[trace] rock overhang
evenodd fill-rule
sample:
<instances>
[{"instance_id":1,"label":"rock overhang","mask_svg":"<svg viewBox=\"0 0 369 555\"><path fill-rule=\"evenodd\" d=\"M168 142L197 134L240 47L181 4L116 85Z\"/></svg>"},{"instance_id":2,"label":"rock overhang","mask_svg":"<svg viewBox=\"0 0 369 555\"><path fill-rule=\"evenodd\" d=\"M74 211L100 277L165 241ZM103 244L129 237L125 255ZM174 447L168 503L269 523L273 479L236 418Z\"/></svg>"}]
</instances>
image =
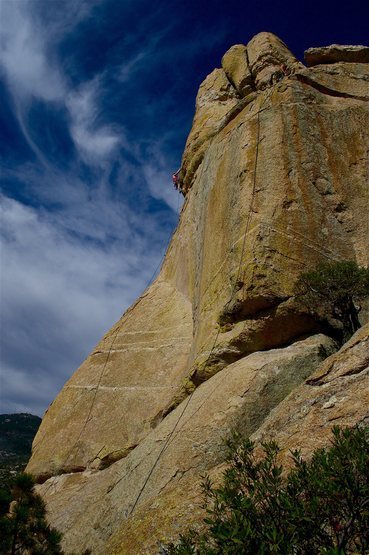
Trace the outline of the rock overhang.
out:
<instances>
[{"instance_id":1,"label":"rock overhang","mask_svg":"<svg viewBox=\"0 0 369 555\"><path fill-rule=\"evenodd\" d=\"M223 57L223 67L211 73L200 87L193 128L187 142L182 172L187 172L186 202L158 279L101 342L64 389L46 415L35 444L30 470L50 478L40 489L49 505L52 523L65 532L65 541L75 552L92 546L96 553L125 552L108 543L111 534L128 546L122 535L131 521L138 532L130 552L151 548L161 534L161 520L166 531L183 509L177 492L171 500L170 518L162 519L170 483L187 484L186 479L197 481L196 468L203 470L211 465L206 457L221 455L220 438L237 421L233 417L224 425L223 417L244 402L243 427L256 435L260 424L278 409L279 401L297 384L296 380L309 378L305 356L296 358L286 373L277 370L279 358L287 358L301 346L316 345L314 365L336 348L331 338L316 339L315 333L332 329L322 329L293 306L293 283L300 272L322 260L354 258L362 265L368 265L367 176L367 150L369 127L367 64L341 61L305 68L276 36L262 32L245 45L233 46ZM356 403L353 411L345 410L343 387L337 414L343 424L359 418L363 407ZM152 537L140 537L140 519L147 504L160 515L146 525ZM228 399L229 377L240 370L240 388ZM271 360L270 375L264 363L252 371L251 360ZM292 413L297 405L303 417L303 405L292 397L286 404ZM279 391L277 403L267 404L272 391ZM342 377L354 388L355 375ZM126 516L139 497L138 511ZM215 397L223 400L217 415ZM322 381L320 372L311 380ZM357 377L364 383L363 371ZM261 414L258 422L252 415ZM204 437L195 436L204 430Z\"/></svg>"}]
</instances>

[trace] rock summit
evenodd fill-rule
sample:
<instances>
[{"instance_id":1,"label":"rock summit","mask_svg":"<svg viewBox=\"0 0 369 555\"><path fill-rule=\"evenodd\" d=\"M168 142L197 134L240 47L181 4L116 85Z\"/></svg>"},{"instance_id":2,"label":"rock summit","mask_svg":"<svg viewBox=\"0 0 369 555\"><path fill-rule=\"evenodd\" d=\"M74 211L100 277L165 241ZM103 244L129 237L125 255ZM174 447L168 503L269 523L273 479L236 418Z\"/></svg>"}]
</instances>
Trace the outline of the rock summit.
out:
<instances>
[{"instance_id":1,"label":"rock summit","mask_svg":"<svg viewBox=\"0 0 369 555\"><path fill-rule=\"evenodd\" d=\"M50 406L35 439L28 469L39 480L38 490L47 503L50 522L63 533L66 554L91 549L93 554L157 554L160 543L174 540L191 524L201 520L200 476L219 474L224 458L224 439L234 429L259 441L272 437L278 440L287 458L289 449L300 448L307 457L315 447L327 444L333 423L345 426L367 421L369 412L368 324L340 349L334 328L327 322L315 318L295 302L293 285L301 272L314 268L318 262L354 259L360 266L369 266L369 48L361 46L337 46L308 49L304 66L280 39L270 33L259 33L246 45L235 45L223 56L222 66L211 73L199 87L193 124L183 155L180 179L185 201L177 227L166 254L159 276L95 347ZM368 322L368 314L362 311L362 323Z\"/></svg>"}]
</instances>

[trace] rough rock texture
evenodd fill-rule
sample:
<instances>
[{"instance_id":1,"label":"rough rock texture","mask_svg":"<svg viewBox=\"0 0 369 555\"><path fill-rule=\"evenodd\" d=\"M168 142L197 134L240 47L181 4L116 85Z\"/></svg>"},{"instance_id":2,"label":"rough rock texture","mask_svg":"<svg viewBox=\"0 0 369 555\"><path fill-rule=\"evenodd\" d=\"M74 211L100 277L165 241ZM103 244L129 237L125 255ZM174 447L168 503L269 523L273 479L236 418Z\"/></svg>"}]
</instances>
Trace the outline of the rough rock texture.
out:
<instances>
[{"instance_id":1,"label":"rough rock texture","mask_svg":"<svg viewBox=\"0 0 369 555\"><path fill-rule=\"evenodd\" d=\"M245 45L234 45L226 52L222 59L222 67L225 72L228 79L240 95L241 96L245 96L254 90L252 75L248 63L247 49Z\"/></svg>"},{"instance_id":2,"label":"rough rock texture","mask_svg":"<svg viewBox=\"0 0 369 555\"><path fill-rule=\"evenodd\" d=\"M196 101L196 110L192 128L187 141L182 162L182 170L180 176L182 183L182 191L186 193L192 185L196 173L212 138L218 133L240 112L251 102L255 99L254 90L263 90L283 77L282 64L290 71L303 67L280 39L271 33L259 33L246 45L235 45L226 52L222 60L222 69L216 69L207 77L200 87Z\"/></svg>"},{"instance_id":3,"label":"rough rock texture","mask_svg":"<svg viewBox=\"0 0 369 555\"><path fill-rule=\"evenodd\" d=\"M331 355L304 384L298 387L278 405L274 408L261 426L251 437L256 443L273 440L277 441L281 447L281 461L287 468L291 462L290 451L300 448L304 457L308 457L316 448L328 445L331 438L331 431L333 424L344 427L355 425L359 423L369 425L369 324L360 331L336 354ZM157 553L157 546L160 541L176 540L189 526L198 525L204 515L201 509L201 479L195 476L176 483L174 479L160 496L143 504L131 518L112 537L108 545L109 552L118 554L149 553ZM207 470L212 480L219 480L224 470L224 465L218 465ZM238 421L238 430L248 436L249 430L244 428L245 417ZM140 541L144 541L142 549Z\"/></svg>"},{"instance_id":4,"label":"rough rock texture","mask_svg":"<svg viewBox=\"0 0 369 555\"><path fill-rule=\"evenodd\" d=\"M304 53L304 58L308 67L320 64L329 64L339 62L362 63L369 63L369 47L360 45L352 46L345 46L334 44L326 47L310 48Z\"/></svg>"},{"instance_id":5,"label":"rough rock texture","mask_svg":"<svg viewBox=\"0 0 369 555\"><path fill-rule=\"evenodd\" d=\"M256 35L247 45L247 50L249 66L255 81L256 88L263 89L270 85L273 75L280 73L282 64L291 69L296 69L302 66L281 40L273 34L264 32Z\"/></svg>"},{"instance_id":6,"label":"rough rock texture","mask_svg":"<svg viewBox=\"0 0 369 555\"><path fill-rule=\"evenodd\" d=\"M296 79L300 79L301 82L316 88L326 95L368 101L369 97L369 64L340 63L337 63L326 66L320 65L304 71L303 70L296 74Z\"/></svg>"},{"instance_id":7,"label":"rough rock texture","mask_svg":"<svg viewBox=\"0 0 369 555\"><path fill-rule=\"evenodd\" d=\"M191 183L202 160L210 141L219 131L225 124L228 119L227 115L232 114L232 109L238 104L239 96L234 88L227 78L223 70L219 69L215 69L205 80L200 87L196 99L196 111L192 129L186 143L186 147L182 162L182 167L180 175L183 190L187 189L186 183Z\"/></svg>"},{"instance_id":8,"label":"rough rock texture","mask_svg":"<svg viewBox=\"0 0 369 555\"><path fill-rule=\"evenodd\" d=\"M155 553L153 528L162 520L164 532L181 528L180 513L186 513L180 494L187 504L195 503L198 474L222 462L221 438L235 425L255 434L282 405L281 400L308 375L332 347L330 340L316 334L331 334L336 331L301 309L293 297L293 285L300 272L323 260L353 259L368 267L369 207L369 64L346 62L304 68L274 34L260 33L244 47L239 45L224 56L222 69L215 70L200 87L193 126L187 142L180 175L185 204L158 278L110 331L67 384L47 412L37 435L28 469L44 484L39 488L46 498L52 523L64 532L67 549L79 552L90 546L94 553ZM343 423L360 419L366 403L365 392L357 386L358 396L351 412L351 394L339 402ZM307 391L319 393L335 385L306 385ZM305 410L296 397L290 413ZM360 383L363 373L342 379ZM251 93L242 90L251 73ZM303 434L320 434L306 425ZM293 441L299 442L299 430L296 426ZM131 530L133 544L123 530ZM198 514L194 507L191 518Z\"/></svg>"},{"instance_id":9,"label":"rough rock texture","mask_svg":"<svg viewBox=\"0 0 369 555\"><path fill-rule=\"evenodd\" d=\"M64 387L62 391L45 414L42 427L34 442L33 455L27 469L42 480L61 472L81 471L86 468L101 468L123 457L141 441L160 420L163 407L170 403L179 390L186 375L188 354L191 346L192 332L191 308L187 299L176 289L165 281L158 281L150 287L142 297L106 335Z\"/></svg>"},{"instance_id":10,"label":"rough rock texture","mask_svg":"<svg viewBox=\"0 0 369 555\"><path fill-rule=\"evenodd\" d=\"M147 503L156 506L160 498L175 486L182 487L183 478L197 480L206 471L221 461L224 454L224 440L233 428L241 426L244 433L248 435L255 431L273 407L315 370L321 361L334 351L336 346L332 340L320 334L298 342L286 348L255 353L229 366L196 389L191 398L187 398L124 459L102 472L64 475L47 481L39 490L48 502L49 517L54 526L65 531L64 547L69 551L80 551L93 546L96 553L104 553L105 543L112 531L124 537L127 524L124 519L124 515L130 516L131 511ZM164 535L168 536L172 521L166 517L166 529L163 524L147 538L152 545ZM126 537L131 548L126 553L139 553L145 543L137 530L136 539ZM142 487L152 467L154 471L140 497ZM81 538L86 527L93 528L91 535ZM133 512L131 521L134 529L136 520ZM161 519L166 510L161 503ZM96 498L101 500L96 507ZM68 505L68 512L62 509Z\"/></svg>"},{"instance_id":11,"label":"rough rock texture","mask_svg":"<svg viewBox=\"0 0 369 555\"><path fill-rule=\"evenodd\" d=\"M258 442L273 439L280 444L282 457L288 461L290 449L301 449L302 455L306 457L315 449L327 445L330 439L332 426L352 426L359 423L369 425L369 325L365 325L343 347L340 351L328 358L308 380L294 391L277 407L271 412L262 425L251 438Z\"/></svg>"}]
</instances>

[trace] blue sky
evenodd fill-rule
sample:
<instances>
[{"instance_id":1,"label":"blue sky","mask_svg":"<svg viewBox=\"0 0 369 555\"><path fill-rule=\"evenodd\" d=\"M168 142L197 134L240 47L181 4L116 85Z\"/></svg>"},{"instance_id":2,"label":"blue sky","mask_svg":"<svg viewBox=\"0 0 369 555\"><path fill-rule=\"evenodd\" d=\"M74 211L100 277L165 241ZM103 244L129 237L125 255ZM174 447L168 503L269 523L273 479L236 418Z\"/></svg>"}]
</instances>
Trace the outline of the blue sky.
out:
<instances>
[{"instance_id":1,"label":"blue sky","mask_svg":"<svg viewBox=\"0 0 369 555\"><path fill-rule=\"evenodd\" d=\"M145 287L162 256L177 221L181 200L171 186L171 174L178 166L191 124L198 85L214 67L219 67L222 55L232 44L245 43L259 31L272 31L281 37L301 60L306 47L333 44L369 44L369 2L353 0L341 8L337 2L269 1L247 3L234 0L201 2L189 0L0 0L0 65L1 192L1 412L32 412L40 415L99 339Z\"/></svg>"}]
</instances>

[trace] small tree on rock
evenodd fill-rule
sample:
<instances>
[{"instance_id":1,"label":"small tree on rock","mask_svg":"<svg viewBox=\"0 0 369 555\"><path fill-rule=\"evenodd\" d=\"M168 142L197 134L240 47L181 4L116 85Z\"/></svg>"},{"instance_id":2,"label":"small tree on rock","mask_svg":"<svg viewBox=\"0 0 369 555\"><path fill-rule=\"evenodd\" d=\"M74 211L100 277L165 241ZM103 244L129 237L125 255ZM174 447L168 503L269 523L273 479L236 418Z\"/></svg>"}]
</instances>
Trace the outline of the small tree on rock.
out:
<instances>
[{"instance_id":1,"label":"small tree on rock","mask_svg":"<svg viewBox=\"0 0 369 555\"><path fill-rule=\"evenodd\" d=\"M337 262L321 262L315 270L301 274L295 286L295 292L298 299L312 312L328 315L341 323L343 340L349 339L360 327L358 313L360 308L355 304L369 295L369 269L359 267L355 261L341 261Z\"/></svg>"}]
</instances>

